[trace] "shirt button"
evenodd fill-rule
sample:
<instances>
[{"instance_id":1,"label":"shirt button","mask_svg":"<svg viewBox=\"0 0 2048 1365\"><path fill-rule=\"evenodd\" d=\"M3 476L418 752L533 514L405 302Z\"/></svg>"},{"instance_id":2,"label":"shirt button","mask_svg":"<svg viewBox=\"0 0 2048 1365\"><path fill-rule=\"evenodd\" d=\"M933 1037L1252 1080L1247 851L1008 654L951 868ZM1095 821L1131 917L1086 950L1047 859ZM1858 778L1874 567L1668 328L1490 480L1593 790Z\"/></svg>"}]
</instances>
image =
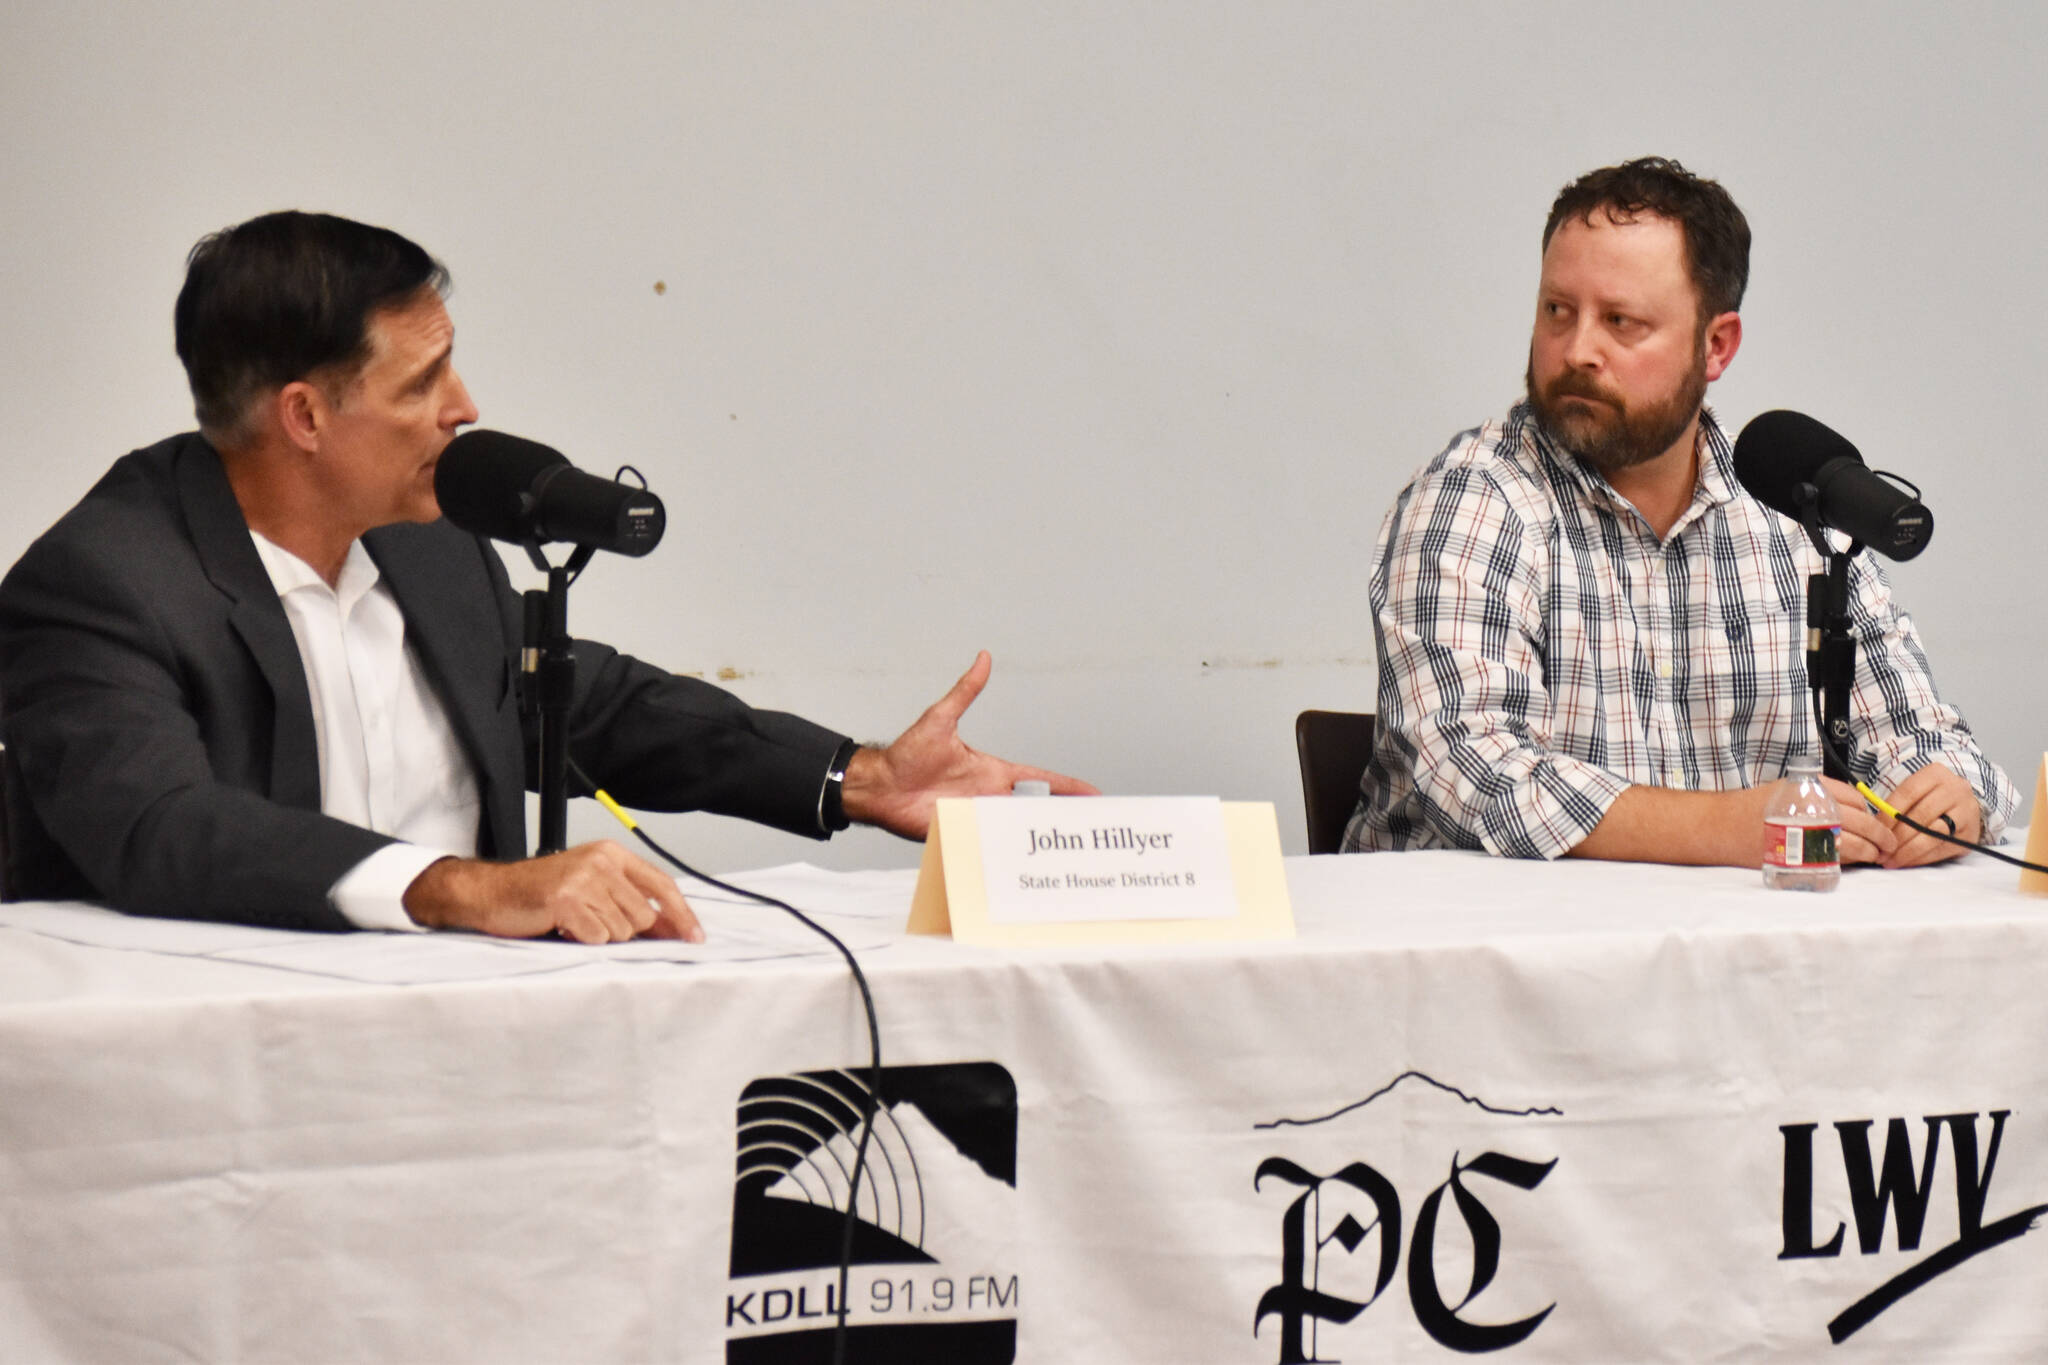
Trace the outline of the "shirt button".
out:
<instances>
[{"instance_id":1,"label":"shirt button","mask_svg":"<svg viewBox=\"0 0 2048 1365\"><path fill-rule=\"evenodd\" d=\"M1673 666L1669 661L1659 662L1656 670L1659 677L1665 679L1669 679L1673 673Z\"/></svg>"}]
</instances>

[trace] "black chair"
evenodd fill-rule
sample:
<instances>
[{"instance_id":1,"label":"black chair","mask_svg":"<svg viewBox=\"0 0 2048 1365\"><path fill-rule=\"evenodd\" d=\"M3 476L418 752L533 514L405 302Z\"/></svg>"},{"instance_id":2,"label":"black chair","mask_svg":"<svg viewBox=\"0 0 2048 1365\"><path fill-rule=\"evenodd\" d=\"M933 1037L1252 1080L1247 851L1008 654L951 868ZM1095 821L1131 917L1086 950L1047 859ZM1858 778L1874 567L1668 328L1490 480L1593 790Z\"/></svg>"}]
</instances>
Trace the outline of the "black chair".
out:
<instances>
[{"instance_id":1,"label":"black chair","mask_svg":"<svg viewBox=\"0 0 2048 1365\"><path fill-rule=\"evenodd\" d=\"M1345 828L1360 799L1360 782L1372 752L1375 718L1371 713L1306 710L1297 715L1295 735L1303 792L1310 854L1339 852Z\"/></svg>"},{"instance_id":2,"label":"black chair","mask_svg":"<svg viewBox=\"0 0 2048 1365\"><path fill-rule=\"evenodd\" d=\"M13 755L0 744L0 902L12 902L21 899L17 860L22 843L18 833L18 823L27 813L26 797L20 785L20 777Z\"/></svg>"}]
</instances>

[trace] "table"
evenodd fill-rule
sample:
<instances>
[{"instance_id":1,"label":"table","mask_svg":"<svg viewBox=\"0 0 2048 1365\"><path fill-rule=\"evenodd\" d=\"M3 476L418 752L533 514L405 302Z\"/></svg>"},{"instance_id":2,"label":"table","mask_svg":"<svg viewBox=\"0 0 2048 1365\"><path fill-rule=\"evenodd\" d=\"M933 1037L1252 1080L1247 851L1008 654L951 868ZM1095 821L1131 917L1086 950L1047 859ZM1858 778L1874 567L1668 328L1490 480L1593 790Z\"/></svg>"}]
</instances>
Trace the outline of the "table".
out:
<instances>
[{"instance_id":1,"label":"table","mask_svg":"<svg viewBox=\"0 0 2048 1365\"><path fill-rule=\"evenodd\" d=\"M2048 1357L2048 1235L2030 1235L2048 1200L2048 902L2016 891L2017 872L1980 858L1917 872L1852 871L1832 897L1767 892L1755 873L1415 854L1289 859L1298 940L1271 944L999 953L896 933L912 873L819 874L798 885L863 933L889 1070L850 1301L870 1360L1085 1362L1439 1361L1470 1353L1554 1361L2010 1360ZM128 947L54 938L75 908L0 908L0 1360L789 1361L820 1359L865 1026L837 960L648 961L565 946L495 969L462 956L482 944L389 935L323 940L339 976L308 969L303 945L152 921L111 922Z\"/></svg>"}]
</instances>

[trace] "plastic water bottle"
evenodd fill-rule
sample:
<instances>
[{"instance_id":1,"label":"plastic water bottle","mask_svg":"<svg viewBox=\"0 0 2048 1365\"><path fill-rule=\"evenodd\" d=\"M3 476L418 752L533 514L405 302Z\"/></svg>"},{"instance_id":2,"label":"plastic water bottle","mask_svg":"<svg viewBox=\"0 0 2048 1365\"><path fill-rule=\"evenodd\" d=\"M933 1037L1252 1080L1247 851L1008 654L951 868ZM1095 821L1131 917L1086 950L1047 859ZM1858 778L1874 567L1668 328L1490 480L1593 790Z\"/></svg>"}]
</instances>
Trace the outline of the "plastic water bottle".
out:
<instances>
[{"instance_id":1,"label":"plastic water bottle","mask_svg":"<svg viewBox=\"0 0 2048 1365\"><path fill-rule=\"evenodd\" d=\"M1769 793L1766 809L1762 874L1765 885L1775 889L1827 892L1835 890L1840 880L1839 843L1841 815L1823 780L1818 759L1811 756L1793 757L1782 780Z\"/></svg>"}]
</instances>

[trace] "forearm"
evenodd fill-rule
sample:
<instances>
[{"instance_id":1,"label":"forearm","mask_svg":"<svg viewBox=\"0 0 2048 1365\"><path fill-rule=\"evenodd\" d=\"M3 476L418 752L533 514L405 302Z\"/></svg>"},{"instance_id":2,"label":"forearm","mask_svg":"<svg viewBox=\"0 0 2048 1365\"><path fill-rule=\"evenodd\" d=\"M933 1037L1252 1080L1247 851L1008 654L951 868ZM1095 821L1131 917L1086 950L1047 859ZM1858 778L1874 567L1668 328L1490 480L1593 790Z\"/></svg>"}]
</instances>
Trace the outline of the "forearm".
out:
<instances>
[{"instance_id":1,"label":"forearm","mask_svg":"<svg viewBox=\"0 0 2048 1365\"><path fill-rule=\"evenodd\" d=\"M591 642L577 642L578 695L570 721L570 754L591 778L629 808L660 811L701 810L747 819L798 834L817 837L819 788L844 736L794 715L752 707L727 691L698 679L675 676Z\"/></svg>"},{"instance_id":2,"label":"forearm","mask_svg":"<svg viewBox=\"0 0 2048 1365\"><path fill-rule=\"evenodd\" d=\"M547 856L507 863L445 857L423 869L404 892L403 906L416 923L431 929L462 929L500 937L528 938L550 933L585 943L623 942L640 935L703 942L703 931L672 879L614 843L599 841Z\"/></svg>"},{"instance_id":3,"label":"forearm","mask_svg":"<svg viewBox=\"0 0 2048 1365\"><path fill-rule=\"evenodd\" d=\"M1767 787L1721 791L1687 791L1632 784L1617 796L1593 831L1567 852L1567 856L1607 860L1689 865L1757 866L1761 851L1761 834Z\"/></svg>"},{"instance_id":4,"label":"forearm","mask_svg":"<svg viewBox=\"0 0 2048 1365\"><path fill-rule=\"evenodd\" d=\"M502 890L503 873L498 870L502 865L479 860L446 856L428 865L410 883L401 896L402 907L417 925L430 929L472 927L483 909L489 909Z\"/></svg>"}]
</instances>

